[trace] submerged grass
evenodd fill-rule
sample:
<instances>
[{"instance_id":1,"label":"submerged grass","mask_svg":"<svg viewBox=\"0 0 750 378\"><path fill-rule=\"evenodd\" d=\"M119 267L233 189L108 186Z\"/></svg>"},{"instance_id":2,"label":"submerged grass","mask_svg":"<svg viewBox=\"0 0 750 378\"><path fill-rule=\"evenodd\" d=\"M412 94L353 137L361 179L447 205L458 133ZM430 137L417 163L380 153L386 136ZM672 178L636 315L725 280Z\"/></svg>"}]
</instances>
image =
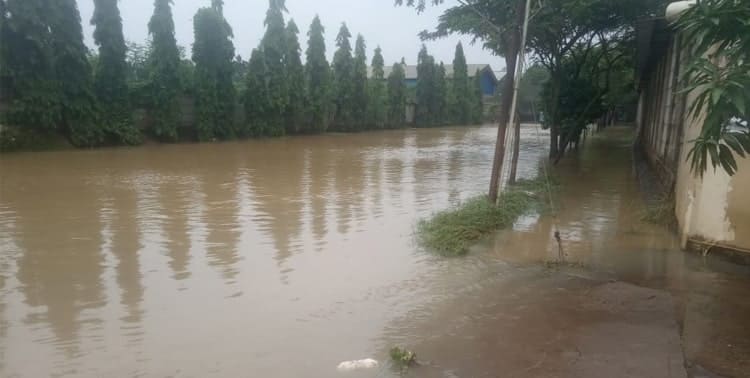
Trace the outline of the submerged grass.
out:
<instances>
[{"instance_id":1,"label":"submerged grass","mask_svg":"<svg viewBox=\"0 0 750 378\"><path fill-rule=\"evenodd\" d=\"M673 195L663 194L655 200L648 204L646 209L641 216L641 220L653 224L662 225L672 230L677 229L677 220L675 214L675 200Z\"/></svg>"},{"instance_id":2,"label":"submerged grass","mask_svg":"<svg viewBox=\"0 0 750 378\"><path fill-rule=\"evenodd\" d=\"M417 236L421 245L430 250L445 256L457 256L466 254L471 246L483 237L496 230L512 226L517 218L533 209L542 210L543 205L547 203L547 187L543 178L529 180L521 180L509 188L500 195L497 206L493 206L488 200L486 196L477 196L466 201L455 208L436 213L429 219L420 221L417 227Z\"/></svg>"}]
</instances>

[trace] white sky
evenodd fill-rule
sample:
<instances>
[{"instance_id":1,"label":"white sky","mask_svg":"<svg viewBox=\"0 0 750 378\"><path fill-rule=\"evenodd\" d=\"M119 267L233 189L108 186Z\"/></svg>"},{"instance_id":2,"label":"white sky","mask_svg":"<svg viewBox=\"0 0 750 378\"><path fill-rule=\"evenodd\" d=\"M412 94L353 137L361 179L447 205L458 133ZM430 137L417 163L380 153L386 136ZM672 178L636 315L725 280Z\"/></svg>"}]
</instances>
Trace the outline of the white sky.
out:
<instances>
[{"instance_id":1,"label":"white sky","mask_svg":"<svg viewBox=\"0 0 750 378\"><path fill-rule=\"evenodd\" d=\"M353 36L360 32L366 39L368 52L368 64L375 46L381 45L386 64L390 65L404 57L409 64L415 64L421 42L416 33L422 30L434 28L443 9L455 4L455 0L447 0L444 6L430 8L422 14L417 14L413 8L393 6L394 0L286 0L289 12L284 18L293 18L300 29L300 41L304 54L309 26L315 14L319 14L325 28L327 54L330 61L335 50L334 39L342 22L346 22ZM233 29L236 53L247 59L262 37L264 30L263 22L268 4L268 0L225 0L224 14ZM464 43L465 55L469 64L489 63L496 70L500 70L504 65L501 59L484 50L478 44L471 47L469 37L452 36L435 42L426 42L429 51L437 60L452 63L456 43L461 39ZM119 0L119 6L123 20L125 39L135 42L144 42L148 36L147 25L153 10L153 0ZM178 43L185 47L189 57L193 40L193 16L199 7L210 5L211 0L174 0L173 12ZM93 13L93 0L78 0L87 45L93 49L93 27L89 24Z\"/></svg>"}]
</instances>

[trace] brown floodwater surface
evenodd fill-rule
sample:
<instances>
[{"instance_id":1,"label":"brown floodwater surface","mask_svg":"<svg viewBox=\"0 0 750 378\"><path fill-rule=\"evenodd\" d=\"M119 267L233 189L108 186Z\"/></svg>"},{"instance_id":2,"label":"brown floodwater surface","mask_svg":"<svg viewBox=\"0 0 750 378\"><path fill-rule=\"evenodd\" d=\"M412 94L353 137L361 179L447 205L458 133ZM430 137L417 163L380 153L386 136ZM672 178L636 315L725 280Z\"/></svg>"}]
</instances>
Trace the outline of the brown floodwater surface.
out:
<instances>
[{"instance_id":1,"label":"brown floodwater surface","mask_svg":"<svg viewBox=\"0 0 750 378\"><path fill-rule=\"evenodd\" d=\"M486 190L496 129L492 127L460 127L283 138L212 144L146 146L131 148L0 155L0 377L80 376L184 376L335 377L338 362L369 357L385 362L389 346L405 345L415 349L425 364L412 372L418 376L498 376L498 368L533 376L540 372L558 372L554 353L567 358L566 350L542 350L550 358L535 367L537 356L509 347L523 341L544 343L539 326L549 320L535 315L557 307L569 326L595 321L568 308L584 299L577 290L589 290L591 279L624 280L674 298L678 323L691 338L684 343L688 358L706 367L726 366L707 350L720 347L738 357L738 368L750 366L736 349L743 347L741 326L715 326L727 314L750 315L739 296L747 294L747 272L737 267L706 267L704 263L690 263L666 230L639 222L642 202L630 170L626 131L593 138L587 147L562 162L558 213L521 218L514 228L480 243L466 259L441 259L418 248L412 235L417 220ZM546 148L546 134L533 127L523 128L520 176L533 177ZM568 259L590 268L583 278L548 272L535 263L553 259L557 252L550 233L559 226ZM571 302L555 294L561 287L571 292ZM382 367L363 376L395 374ZM733 349L720 345L729 338L736 339ZM506 351L506 363L494 357L497 351ZM508 319L524 319L516 328Z\"/></svg>"},{"instance_id":2,"label":"brown floodwater surface","mask_svg":"<svg viewBox=\"0 0 750 378\"><path fill-rule=\"evenodd\" d=\"M412 232L416 219L485 190L494 128L465 127L302 137L214 144L148 146L136 148L14 154L0 156L0 320L0 376L94 375L161 376L173 374L238 376L252 372L258 376L327 376L340 361L375 355L374 341L388 321L431 295L418 278L433 268L432 257L414 249Z\"/></svg>"}]
</instances>

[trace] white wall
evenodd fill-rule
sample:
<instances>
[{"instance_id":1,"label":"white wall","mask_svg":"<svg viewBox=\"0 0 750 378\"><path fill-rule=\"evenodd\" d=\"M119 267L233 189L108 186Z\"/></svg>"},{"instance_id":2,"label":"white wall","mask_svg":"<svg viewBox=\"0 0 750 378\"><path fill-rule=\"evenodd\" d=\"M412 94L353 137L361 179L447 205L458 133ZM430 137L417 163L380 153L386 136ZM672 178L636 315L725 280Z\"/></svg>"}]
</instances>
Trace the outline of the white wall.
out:
<instances>
[{"instance_id":1,"label":"white wall","mask_svg":"<svg viewBox=\"0 0 750 378\"><path fill-rule=\"evenodd\" d=\"M700 134L703 117L695 118L684 114L684 132L683 145L679 162L675 187L676 215L679 223L683 246L687 244L688 240L704 242L710 245L714 244L750 252L750 159L737 157L738 171L732 178L721 168L714 169L709 166L702 178L690 172L690 164L687 156L691 146L686 142L695 139ZM688 96L688 104L696 95L691 92Z\"/></svg>"}]
</instances>

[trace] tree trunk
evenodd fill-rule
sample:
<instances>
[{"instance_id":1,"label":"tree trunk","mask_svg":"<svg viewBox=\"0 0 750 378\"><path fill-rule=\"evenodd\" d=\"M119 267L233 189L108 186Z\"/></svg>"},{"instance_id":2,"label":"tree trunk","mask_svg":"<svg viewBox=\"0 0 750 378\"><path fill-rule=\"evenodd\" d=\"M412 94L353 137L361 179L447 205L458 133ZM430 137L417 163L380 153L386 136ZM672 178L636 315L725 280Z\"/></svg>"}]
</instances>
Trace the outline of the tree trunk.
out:
<instances>
[{"instance_id":1,"label":"tree trunk","mask_svg":"<svg viewBox=\"0 0 750 378\"><path fill-rule=\"evenodd\" d=\"M496 205L498 196L500 175L504 161L505 151L506 132L509 120L509 116L512 99L517 54L512 54L508 52L505 57L506 63L506 76L502 85L501 93L502 93L498 119L499 123L495 149L489 189L489 201ZM515 45L518 45L517 38L512 38Z\"/></svg>"},{"instance_id":2,"label":"tree trunk","mask_svg":"<svg viewBox=\"0 0 750 378\"><path fill-rule=\"evenodd\" d=\"M505 54L506 68L506 76L503 83L501 91L502 95L499 113L499 124L494 155L489 188L488 199L492 204L497 204L500 176L504 162L506 133L510 115L514 90L516 65L520 49L521 29L524 20L526 0L517 0L516 6L517 22L517 27L509 29L506 33L508 35Z\"/></svg>"}]
</instances>

